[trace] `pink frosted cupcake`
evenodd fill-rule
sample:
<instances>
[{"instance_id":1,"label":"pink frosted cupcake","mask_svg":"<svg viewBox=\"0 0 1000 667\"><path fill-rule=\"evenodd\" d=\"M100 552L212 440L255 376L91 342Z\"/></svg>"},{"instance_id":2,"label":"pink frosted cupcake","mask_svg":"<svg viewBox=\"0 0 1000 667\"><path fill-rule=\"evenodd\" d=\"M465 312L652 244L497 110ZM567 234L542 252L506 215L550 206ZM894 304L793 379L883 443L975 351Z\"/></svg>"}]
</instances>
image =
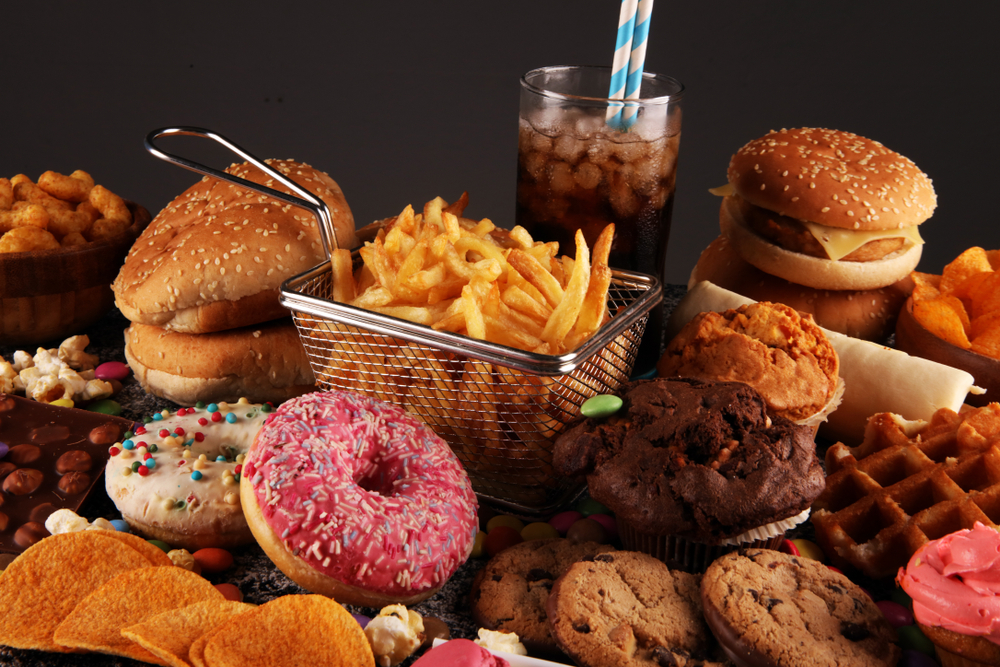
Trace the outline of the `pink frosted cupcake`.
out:
<instances>
[{"instance_id":1,"label":"pink frosted cupcake","mask_svg":"<svg viewBox=\"0 0 1000 667\"><path fill-rule=\"evenodd\" d=\"M1000 533L978 522L970 529L961 530L923 545L911 558L907 566L899 571L897 582L913 600L913 613L919 627L934 644L943 667L1000 666Z\"/></svg>"}]
</instances>

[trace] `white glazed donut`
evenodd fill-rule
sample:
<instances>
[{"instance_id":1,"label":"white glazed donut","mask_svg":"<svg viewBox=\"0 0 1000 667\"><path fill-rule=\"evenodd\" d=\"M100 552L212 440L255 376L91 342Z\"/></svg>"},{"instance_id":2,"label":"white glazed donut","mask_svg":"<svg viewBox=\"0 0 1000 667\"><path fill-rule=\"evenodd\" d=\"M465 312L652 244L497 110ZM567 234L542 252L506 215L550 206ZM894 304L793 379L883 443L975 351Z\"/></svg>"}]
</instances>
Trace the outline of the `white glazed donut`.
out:
<instances>
[{"instance_id":1,"label":"white glazed donut","mask_svg":"<svg viewBox=\"0 0 1000 667\"><path fill-rule=\"evenodd\" d=\"M243 458L271 410L271 405L252 404L241 398L236 404L218 403L204 407L182 408L172 414L166 411L153 415L153 420L144 426L138 426L132 436L111 448L105 476L107 492L133 530L147 537L161 540L172 546L192 551L207 547L230 547L253 542L253 537L245 520L240 500L239 482Z\"/></svg>"}]
</instances>

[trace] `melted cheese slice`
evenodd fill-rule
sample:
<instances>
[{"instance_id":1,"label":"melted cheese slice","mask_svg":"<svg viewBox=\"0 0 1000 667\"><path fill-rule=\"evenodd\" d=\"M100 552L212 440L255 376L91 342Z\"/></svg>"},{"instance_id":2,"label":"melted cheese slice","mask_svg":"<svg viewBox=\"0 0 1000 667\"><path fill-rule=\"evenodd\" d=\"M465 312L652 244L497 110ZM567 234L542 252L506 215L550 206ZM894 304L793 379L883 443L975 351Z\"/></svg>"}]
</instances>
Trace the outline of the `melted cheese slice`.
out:
<instances>
[{"instance_id":1,"label":"melted cheese slice","mask_svg":"<svg viewBox=\"0 0 1000 667\"><path fill-rule=\"evenodd\" d=\"M840 259L871 241L889 238L902 238L910 242L911 246L925 243L919 234L918 226L914 225L900 229L863 231L830 227L802 220L798 220L814 237L825 249L830 259L835 261Z\"/></svg>"},{"instance_id":2,"label":"melted cheese slice","mask_svg":"<svg viewBox=\"0 0 1000 667\"><path fill-rule=\"evenodd\" d=\"M902 238L909 241L911 245L919 245L924 243L917 225L910 226L902 229L863 231L838 228L826 226L802 220L798 220L814 237L824 248L830 259L836 261L850 254L870 241L888 238ZM708 190L711 194L723 197L734 195L735 191L730 183Z\"/></svg>"}]
</instances>

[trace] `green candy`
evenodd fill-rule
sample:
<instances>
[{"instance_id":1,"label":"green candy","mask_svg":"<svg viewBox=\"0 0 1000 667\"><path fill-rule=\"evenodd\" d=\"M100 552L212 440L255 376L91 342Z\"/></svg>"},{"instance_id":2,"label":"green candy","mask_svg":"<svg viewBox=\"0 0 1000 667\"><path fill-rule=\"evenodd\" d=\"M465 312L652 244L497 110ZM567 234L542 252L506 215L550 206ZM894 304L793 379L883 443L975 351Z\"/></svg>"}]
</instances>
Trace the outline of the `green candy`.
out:
<instances>
[{"instance_id":1,"label":"green candy","mask_svg":"<svg viewBox=\"0 0 1000 667\"><path fill-rule=\"evenodd\" d=\"M935 654L935 647L932 641L926 637L916 625L897 627L898 636L901 648L906 649L913 649L933 657Z\"/></svg>"},{"instance_id":2,"label":"green candy","mask_svg":"<svg viewBox=\"0 0 1000 667\"><path fill-rule=\"evenodd\" d=\"M93 402L85 408L90 411L113 416L117 416L121 414L122 410L121 405L116 401L109 399L104 399Z\"/></svg>"},{"instance_id":3,"label":"green candy","mask_svg":"<svg viewBox=\"0 0 1000 667\"><path fill-rule=\"evenodd\" d=\"M583 403L580 409L582 415L589 418L603 418L612 415L619 411L622 406L622 401L620 397L606 394L592 397Z\"/></svg>"},{"instance_id":4,"label":"green candy","mask_svg":"<svg viewBox=\"0 0 1000 667\"><path fill-rule=\"evenodd\" d=\"M153 539L147 541L158 548L167 553L171 550L171 547L166 543L162 541Z\"/></svg>"},{"instance_id":5,"label":"green candy","mask_svg":"<svg viewBox=\"0 0 1000 667\"><path fill-rule=\"evenodd\" d=\"M588 497L579 502L575 509L585 517L588 517L593 514L605 514L612 515L613 513L605 506L592 498Z\"/></svg>"},{"instance_id":6,"label":"green candy","mask_svg":"<svg viewBox=\"0 0 1000 667\"><path fill-rule=\"evenodd\" d=\"M911 610L912 610L912 601L908 594L901 588L897 587L891 591L889 596L891 601L895 602Z\"/></svg>"}]
</instances>

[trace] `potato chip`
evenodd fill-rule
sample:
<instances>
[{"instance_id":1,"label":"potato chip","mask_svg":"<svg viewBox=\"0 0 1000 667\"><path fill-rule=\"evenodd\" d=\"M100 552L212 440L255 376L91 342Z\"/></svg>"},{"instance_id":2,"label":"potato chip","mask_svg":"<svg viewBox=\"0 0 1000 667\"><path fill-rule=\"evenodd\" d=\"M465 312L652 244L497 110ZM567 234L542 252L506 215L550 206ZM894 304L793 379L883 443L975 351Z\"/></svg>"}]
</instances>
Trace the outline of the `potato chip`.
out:
<instances>
[{"instance_id":1,"label":"potato chip","mask_svg":"<svg viewBox=\"0 0 1000 667\"><path fill-rule=\"evenodd\" d=\"M975 339L993 329L1000 328L1000 311L993 311L971 320L971 324L969 332L970 341Z\"/></svg>"},{"instance_id":2,"label":"potato chip","mask_svg":"<svg viewBox=\"0 0 1000 667\"><path fill-rule=\"evenodd\" d=\"M973 352L1000 360L1000 327L994 327L977 336L972 342L970 348Z\"/></svg>"},{"instance_id":3,"label":"potato chip","mask_svg":"<svg viewBox=\"0 0 1000 667\"><path fill-rule=\"evenodd\" d=\"M47 537L27 549L7 567L0 579L0 629L0 643L11 647L63 652L71 650L54 642L53 634L62 621L71 614L78 603L111 579L124 572L150 568L148 558L122 541L113 537L111 531L83 531Z\"/></svg>"},{"instance_id":4,"label":"potato chip","mask_svg":"<svg viewBox=\"0 0 1000 667\"><path fill-rule=\"evenodd\" d=\"M989 272L993 270L986 255L986 251L980 247L971 247L963 252L954 260L944 267L939 287L941 292L947 294L953 292L955 288L972 275L983 272Z\"/></svg>"},{"instance_id":5,"label":"potato chip","mask_svg":"<svg viewBox=\"0 0 1000 667\"><path fill-rule=\"evenodd\" d=\"M155 664L167 664L145 649L122 636L121 630L165 611L207 600L224 600L223 595L204 578L180 567L154 567L124 572L113 578L83 599L56 629L53 638L57 645L127 657Z\"/></svg>"},{"instance_id":6,"label":"potato chip","mask_svg":"<svg viewBox=\"0 0 1000 667\"><path fill-rule=\"evenodd\" d=\"M977 318L989 312L1000 310L1000 273L994 272L987 275L972 291L970 295L971 306L970 315L973 318Z\"/></svg>"},{"instance_id":7,"label":"potato chip","mask_svg":"<svg viewBox=\"0 0 1000 667\"><path fill-rule=\"evenodd\" d=\"M102 534L122 542L142 554L149 562L153 566L173 566L174 564L163 550L157 547L148 541L136 535L115 530L105 530Z\"/></svg>"},{"instance_id":8,"label":"potato chip","mask_svg":"<svg viewBox=\"0 0 1000 667\"><path fill-rule=\"evenodd\" d=\"M967 336L968 318L960 300L952 296L942 296L935 298L913 302L913 317L928 331L948 342L964 349L969 349L970 343Z\"/></svg>"},{"instance_id":9,"label":"potato chip","mask_svg":"<svg viewBox=\"0 0 1000 667\"><path fill-rule=\"evenodd\" d=\"M212 599L164 612L122 629L121 634L174 667L189 667L188 656L192 643L203 635L210 632L232 617L256 608L255 605L232 601Z\"/></svg>"},{"instance_id":10,"label":"potato chip","mask_svg":"<svg viewBox=\"0 0 1000 667\"><path fill-rule=\"evenodd\" d=\"M318 595L287 595L271 601L238 617L230 619L210 633L205 641L203 658L206 667L244 667L261 663L262 656L267 656L267 664L277 667L300 665L321 665L325 667L374 667L375 663L370 645L359 624L343 606L331 599Z\"/></svg>"}]
</instances>

